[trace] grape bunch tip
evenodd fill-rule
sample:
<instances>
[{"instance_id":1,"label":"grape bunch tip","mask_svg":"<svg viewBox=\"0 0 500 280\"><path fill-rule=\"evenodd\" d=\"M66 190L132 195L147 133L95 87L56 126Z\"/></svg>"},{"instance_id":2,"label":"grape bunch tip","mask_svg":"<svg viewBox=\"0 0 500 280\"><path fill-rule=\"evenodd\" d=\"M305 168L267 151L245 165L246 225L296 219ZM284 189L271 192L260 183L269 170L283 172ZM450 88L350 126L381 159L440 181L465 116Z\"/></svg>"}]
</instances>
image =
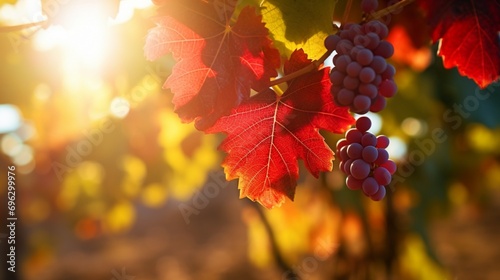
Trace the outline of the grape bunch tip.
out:
<instances>
[{"instance_id":1,"label":"grape bunch tip","mask_svg":"<svg viewBox=\"0 0 500 280\"><path fill-rule=\"evenodd\" d=\"M389 144L389 140L387 136L381 135L377 137L368 131L372 125L369 117L363 116L357 119L355 128L352 128L347 131L344 139L339 140L337 144L337 154L340 159L339 169L347 175L346 184L349 189L356 190L361 189L364 194L377 202L386 196L386 186L390 184L393 175L396 170L396 164L390 159L386 149Z\"/></svg>"}]
</instances>

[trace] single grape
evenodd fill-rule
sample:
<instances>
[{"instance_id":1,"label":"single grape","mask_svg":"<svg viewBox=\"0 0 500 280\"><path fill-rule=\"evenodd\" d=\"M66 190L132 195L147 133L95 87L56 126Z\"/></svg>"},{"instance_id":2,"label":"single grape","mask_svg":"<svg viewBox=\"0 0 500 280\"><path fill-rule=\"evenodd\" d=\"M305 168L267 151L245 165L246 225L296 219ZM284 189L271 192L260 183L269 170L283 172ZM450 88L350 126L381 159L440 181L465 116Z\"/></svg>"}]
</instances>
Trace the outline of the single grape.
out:
<instances>
[{"instance_id":1,"label":"single grape","mask_svg":"<svg viewBox=\"0 0 500 280\"><path fill-rule=\"evenodd\" d=\"M330 35L326 37L324 41L324 46L325 46L327 50L331 51L335 50L336 47L338 43L341 39L340 36L336 35Z\"/></svg>"},{"instance_id":2,"label":"single grape","mask_svg":"<svg viewBox=\"0 0 500 280\"><path fill-rule=\"evenodd\" d=\"M345 160L349 159L348 155L347 154L347 145L339 149L340 152L339 153L340 158L345 161Z\"/></svg>"},{"instance_id":3,"label":"single grape","mask_svg":"<svg viewBox=\"0 0 500 280\"><path fill-rule=\"evenodd\" d=\"M389 64L388 63L387 67L381 75L383 80L388 79L392 79L394 76L396 72L396 71L393 65Z\"/></svg>"},{"instance_id":4,"label":"single grape","mask_svg":"<svg viewBox=\"0 0 500 280\"><path fill-rule=\"evenodd\" d=\"M346 175L351 175L350 170L352 165L353 159L347 159L344 163L344 165L343 170Z\"/></svg>"},{"instance_id":5,"label":"single grape","mask_svg":"<svg viewBox=\"0 0 500 280\"><path fill-rule=\"evenodd\" d=\"M361 144L357 143L353 143L349 145L348 144L347 153L348 157L352 159L356 159L361 158L363 147Z\"/></svg>"},{"instance_id":6,"label":"single grape","mask_svg":"<svg viewBox=\"0 0 500 280\"><path fill-rule=\"evenodd\" d=\"M353 47L350 52L351 58L355 60L359 52L360 52L364 50L366 49L363 46L357 45Z\"/></svg>"},{"instance_id":7,"label":"single grape","mask_svg":"<svg viewBox=\"0 0 500 280\"><path fill-rule=\"evenodd\" d=\"M356 59L356 61L360 64L364 66L369 65L373 60L374 56L372 51L368 49L364 48L357 52Z\"/></svg>"},{"instance_id":8,"label":"single grape","mask_svg":"<svg viewBox=\"0 0 500 280\"><path fill-rule=\"evenodd\" d=\"M390 42L383 40L383 42L382 40L374 51L373 51L375 55L377 55L381 56L385 58L390 58L394 53L394 48L392 44Z\"/></svg>"},{"instance_id":9,"label":"single grape","mask_svg":"<svg viewBox=\"0 0 500 280\"><path fill-rule=\"evenodd\" d=\"M378 150L373 146L365 146L362 151L362 159L368 163L372 163L377 159L378 155Z\"/></svg>"},{"instance_id":10,"label":"single grape","mask_svg":"<svg viewBox=\"0 0 500 280\"><path fill-rule=\"evenodd\" d=\"M349 53L353 47L353 43L347 39L342 39L337 45L336 52L342 54L349 54Z\"/></svg>"},{"instance_id":11,"label":"single grape","mask_svg":"<svg viewBox=\"0 0 500 280\"><path fill-rule=\"evenodd\" d=\"M385 149L379 148L378 149L378 156L376 160L374 162L375 164L380 165L384 163L388 160L389 156L387 151Z\"/></svg>"},{"instance_id":12,"label":"single grape","mask_svg":"<svg viewBox=\"0 0 500 280\"><path fill-rule=\"evenodd\" d=\"M378 5L378 1L376 0L362 0L361 3L361 8L364 13L369 13L373 12L377 9Z\"/></svg>"},{"instance_id":13,"label":"single grape","mask_svg":"<svg viewBox=\"0 0 500 280\"><path fill-rule=\"evenodd\" d=\"M337 69L343 72L345 72L346 69L349 64L352 61L349 55L344 55L346 54L342 55L341 55L336 59L335 64L335 69Z\"/></svg>"},{"instance_id":14,"label":"single grape","mask_svg":"<svg viewBox=\"0 0 500 280\"><path fill-rule=\"evenodd\" d=\"M360 112L366 112L370 109L371 103L371 99L366 96L362 95L358 95L354 97L353 102L353 106L355 109L354 111L359 113Z\"/></svg>"},{"instance_id":15,"label":"single grape","mask_svg":"<svg viewBox=\"0 0 500 280\"><path fill-rule=\"evenodd\" d=\"M377 141L377 137L370 133L365 133L362 137L361 144L366 147L369 146L374 146L375 148Z\"/></svg>"},{"instance_id":16,"label":"single grape","mask_svg":"<svg viewBox=\"0 0 500 280\"><path fill-rule=\"evenodd\" d=\"M345 88L342 88L338 93L336 97L336 99L338 102L340 106L346 106L350 105L353 101L354 97L354 92Z\"/></svg>"},{"instance_id":17,"label":"single grape","mask_svg":"<svg viewBox=\"0 0 500 280\"><path fill-rule=\"evenodd\" d=\"M382 110L386 107L386 102L385 98L380 95L377 95L373 100L372 98L372 103L370 107L370 111L373 112L378 112Z\"/></svg>"},{"instance_id":18,"label":"single grape","mask_svg":"<svg viewBox=\"0 0 500 280\"><path fill-rule=\"evenodd\" d=\"M362 185L363 181L355 178L351 175L348 175L346 179L346 184L349 189L354 190L358 190L362 188Z\"/></svg>"},{"instance_id":19,"label":"single grape","mask_svg":"<svg viewBox=\"0 0 500 280\"><path fill-rule=\"evenodd\" d=\"M339 86L343 84L343 81L346 75L336 69L333 69L330 74L330 81L331 81L333 85L335 85Z\"/></svg>"},{"instance_id":20,"label":"single grape","mask_svg":"<svg viewBox=\"0 0 500 280\"><path fill-rule=\"evenodd\" d=\"M331 88L330 89L331 92L334 96L338 94L338 93L342 88L341 86L335 85L332 84Z\"/></svg>"},{"instance_id":21,"label":"single grape","mask_svg":"<svg viewBox=\"0 0 500 280\"><path fill-rule=\"evenodd\" d=\"M387 26L378 20L373 20L368 22L364 25L364 29L365 33L373 32L379 36L379 38L383 39L387 37L389 32Z\"/></svg>"},{"instance_id":22,"label":"single grape","mask_svg":"<svg viewBox=\"0 0 500 280\"><path fill-rule=\"evenodd\" d=\"M387 62L386 61L383 57L376 55L375 55L370 65L370 66L377 74L381 74L382 73L386 70L387 66Z\"/></svg>"},{"instance_id":23,"label":"single grape","mask_svg":"<svg viewBox=\"0 0 500 280\"><path fill-rule=\"evenodd\" d=\"M362 116L363 117L359 117L356 121L356 126L357 130L364 133L365 132L370 129L371 125L371 121L368 117Z\"/></svg>"},{"instance_id":24,"label":"single grape","mask_svg":"<svg viewBox=\"0 0 500 280\"><path fill-rule=\"evenodd\" d=\"M372 68L368 67L363 67L359 73L359 80L363 83L369 83L373 81L375 79L376 75L375 71Z\"/></svg>"},{"instance_id":25,"label":"single grape","mask_svg":"<svg viewBox=\"0 0 500 280\"><path fill-rule=\"evenodd\" d=\"M346 76L344 79L343 84L345 88L349 90L356 91L359 85L359 80L360 79L349 76Z\"/></svg>"},{"instance_id":26,"label":"single grape","mask_svg":"<svg viewBox=\"0 0 500 280\"><path fill-rule=\"evenodd\" d=\"M355 178L360 180L364 179L369 175L370 171L370 165L363 160L361 159L356 159L351 163L350 170L350 175L351 175Z\"/></svg>"},{"instance_id":27,"label":"single grape","mask_svg":"<svg viewBox=\"0 0 500 280\"><path fill-rule=\"evenodd\" d=\"M396 172L397 168L396 164L391 160L389 160L379 166L386 168L392 176L395 172Z\"/></svg>"},{"instance_id":28,"label":"single grape","mask_svg":"<svg viewBox=\"0 0 500 280\"><path fill-rule=\"evenodd\" d=\"M397 91L397 87L393 80L383 80L379 86L379 94L387 98L393 97L396 93ZM361 76L360 74L360 78L361 80Z\"/></svg>"},{"instance_id":29,"label":"single grape","mask_svg":"<svg viewBox=\"0 0 500 280\"><path fill-rule=\"evenodd\" d=\"M379 185L388 185L391 181L391 175L389 171L383 167L376 167L373 172L373 176Z\"/></svg>"},{"instance_id":30,"label":"single grape","mask_svg":"<svg viewBox=\"0 0 500 280\"><path fill-rule=\"evenodd\" d=\"M377 142L376 147L379 148L385 149L386 148L389 146L390 141L388 137L384 135L380 135L378 136L377 137Z\"/></svg>"},{"instance_id":31,"label":"single grape","mask_svg":"<svg viewBox=\"0 0 500 280\"><path fill-rule=\"evenodd\" d=\"M370 38L366 37L365 35L359 34L355 36L353 42L355 45L362 46L366 48L367 47L370 45Z\"/></svg>"},{"instance_id":32,"label":"single grape","mask_svg":"<svg viewBox=\"0 0 500 280\"><path fill-rule=\"evenodd\" d=\"M373 195L370 196L371 199L375 201L379 201L383 199L385 197L386 193L386 188L383 186L379 186L379 188L377 192Z\"/></svg>"},{"instance_id":33,"label":"single grape","mask_svg":"<svg viewBox=\"0 0 500 280\"><path fill-rule=\"evenodd\" d=\"M364 46L369 49L372 50L376 48L379 45L380 41L380 36L373 32L369 32L365 35L365 39L367 42L366 46L365 44Z\"/></svg>"},{"instance_id":34,"label":"single grape","mask_svg":"<svg viewBox=\"0 0 500 280\"><path fill-rule=\"evenodd\" d=\"M361 143L362 134L359 130L355 128L352 128L348 130L345 135L346 140L350 143Z\"/></svg>"},{"instance_id":35,"label":"single grape","mask_svg":"<svg viewBox=\"0 0 500 280\"><path fill-rule=\"evenodd\" d=\"M362 68L362 67L358 62L354 61L350 63L349 64L346 69L347 74L352 77L357 77L359 74Z\"/></svg>"},{"instance_id":36,"label":"single grape","mask_svg":"<svg viewBox=\"0 0 500 280\"><path fill-rule=\"evenodd\" d=\"M337 150L340 150L342 147L347 146L348 142L345 138L344 139L340 139L337 143L336 146Z\"/></svg>"},{"instance_id":37,"label":"single grape","mask_svg":"<svg viewBox=\"0 0 500 280\"><path fill-rule=\"evenodd\" d=\"M377 88L373 84L369 84L363 83L359 85L358 89L359 93L368 97L371 99L375 98L378 94Z\"/></svg>"},{"instance_id":38,"label":"single grape","mask_svg":"<svg viewBox=\"0 0 500 280\"><path fill-rule=\"evenodd\" d=\"M362 185L362 189L365 195L370 196L371 196L377 193L379 189L379 185L376 180L372 177L368 177L363 181Z\"/></svg>"}]
</instances>

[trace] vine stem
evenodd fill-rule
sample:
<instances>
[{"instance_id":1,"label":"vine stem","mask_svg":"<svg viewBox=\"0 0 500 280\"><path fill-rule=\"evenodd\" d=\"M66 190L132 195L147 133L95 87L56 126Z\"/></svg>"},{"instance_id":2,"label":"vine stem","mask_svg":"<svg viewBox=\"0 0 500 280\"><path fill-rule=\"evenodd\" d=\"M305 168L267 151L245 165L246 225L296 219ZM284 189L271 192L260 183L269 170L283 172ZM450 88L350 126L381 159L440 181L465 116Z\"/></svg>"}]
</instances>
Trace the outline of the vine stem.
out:
<instances>
[{"instance_id":1,"label":"vine stem","mask_svg":"<svg viewBox=\"0 0 500 280\"><path fill-rule=\"evenodd\" d=\"M263 210L257 203L251 202L251 206L255 209L264 226L270 242L272 253L277 264L284 273L286 273L287 279L301 280L301 278L286 262L278 246L277 239L272 227Z\"/></svg>"},{"instance_id":2,"label":"vine stem","mask_svg":"<svg viewBox=\"0 0 500 280\"><path fill-rule=\"evenodd\" d=\"M367 20L375 19L379 19L382 17L392 13L410 4L416 0L403 0L399 2L398 2L393 5L387 7L383 9L372 13L368 16Z\"/></svg>"},{"instance_id":3,"label":"vine stem","mask_svg":"<svg viewBox=\"0 0 500 280\"><path fill-rule=\"evenodd\" d=\"M29 28L34 27L40 27L45 25L48 21L49 20L44 20L36 22L22 24L18 25L8 26L0 26L0 32L4 32L5 33L19 31Z\"/></svg>"},{"instance_id":4,"label":"vine stem","mask_svg":"<svg viewBox=\"0 0 500 280\"><path fill-rule=\"evenodd\" d=\"M314 61L310 64L301 69L296 71L277 79L270 81L269 86L270 87L278 85L285 82L289 81L312 71L317 70L330 55L333 51L334 50L328 50L317 60Z\"/></svg>"}]
</instances>

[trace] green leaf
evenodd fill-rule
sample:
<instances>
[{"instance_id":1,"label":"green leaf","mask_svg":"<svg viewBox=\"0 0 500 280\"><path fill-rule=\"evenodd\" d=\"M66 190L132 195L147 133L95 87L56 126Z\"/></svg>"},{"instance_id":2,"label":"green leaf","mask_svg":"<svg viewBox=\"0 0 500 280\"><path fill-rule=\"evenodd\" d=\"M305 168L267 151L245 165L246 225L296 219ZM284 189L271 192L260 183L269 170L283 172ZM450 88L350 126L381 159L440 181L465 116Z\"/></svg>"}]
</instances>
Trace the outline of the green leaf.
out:
<instances>
[{"instance_id":1,"label":"green leaf","mask_svg":"<svg viewBox=\"0 0 500 280\"><path fill-rule=\"evenodd\" d=\"M272 36L277 43L276 45L282 54L290 54L296 49L302 48L308 55L312 59L319 59L326 51L323 42L326 37L335 31L332 21L332 17L337 1L313 0L297 0L293 1L287 0L271 0L261 2L263 19Z\"/></svg>"}]
</instances>

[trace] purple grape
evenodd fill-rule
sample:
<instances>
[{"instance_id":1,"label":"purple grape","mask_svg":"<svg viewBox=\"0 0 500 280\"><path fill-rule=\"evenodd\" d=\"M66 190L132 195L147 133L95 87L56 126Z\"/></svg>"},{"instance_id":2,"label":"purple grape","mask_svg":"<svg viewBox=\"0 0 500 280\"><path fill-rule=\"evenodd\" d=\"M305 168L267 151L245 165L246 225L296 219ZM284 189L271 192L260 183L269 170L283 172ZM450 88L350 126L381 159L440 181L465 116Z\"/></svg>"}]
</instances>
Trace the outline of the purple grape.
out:
<instances>
[{"instance_id":1,"label":"purple grape","mask_svg":"<svg viewBox=\"0 0 500 280\"><path fill-rule=\"evenodd\" d=\"M362 0L361 3L361 8L364 13L369 13L373 12L377 9L378 5L378 1L376 0Z\"/></svg>"},{"instance_id":2,"label":"purple grape","mask_svg":"<svg viewBox=\"0 0 500 280\"><path fill-rule=\"evenodd\" d=\"M369 175L370 171L370 165L363 160L361 159L355 159L352 163L350 167L350 175L351 175L355 178L360 180L364 179Z\"/></svg>"},{"instance_id":3,"label":"purple grape","mask_svg":"<svg viewBox=\"0 0 500 280\"><path fill-rule=\"evenodd\" d=\"M359 52L363 51L364 50L366 49L362 46L357 45L352 48L350 52L351 58L355 60Z\"/></svg>"},{"instance_id":4,"label":"purple grape","mask_svg":"<svg viewBox=\"0 0 500 280\"><path fill-rule=\"evenodd\" d=\"M388 137L384 135L380 135L378 136L377 137L377 142L376 147L379 148L385 149L386 148L389 146L390 141Z\"/></svg>"},{"instance_id":5,"label":"purple grape","mask_svg":"<svg viewBox=\"0 0 500 280\"><path fill-rule=\"evenodd\" d=\"M344 55L346 54L342 55L341 55L336 59L335 64L335 69L339 70L343 72L345 72L346 68L352 60L351 59L349 55Z\"/></svg>"},{"instance_id":6,"label":"purple grape","mask_svg":"<svg viewBox=\"0 0 500 280\"><path fill-rule=\"evenodd\" d=\"M336 69L337 68L333 68L330 74L330 81L331 81L333 85L335 85L339 86L343 84L343 79L345 78L345 74L344 74Z\"/></svg>"},{"instance_id":7,"label":"purple grape","mask_svg":"<svg viewBox=\"0 0 500 280\"><path fill-rule=\"evenodd\" d=\"M363 35L360 34L355 36L353 41L355 45L362 46L366 48L367 47L370 45L370 38L369 38L364 35Z\"/></svg>"},{"instance_id":8,"label":"purple grape","mask_svg":"<svg viewBox=\"0 0 500 280\"><path fill-rule=\"evenodd\" d=\"M349 159L347 152L347 146L345 146L339 149L339 154L340 158L344 161Z\"/></svg>"},{"instance_id":9,"label":"purple grape","mask_svg":"<svg viewBox=\"0 0 500 280\"><path fill-rule=\"evenodd\" d=\"M384 40L382 41L381 41L377 47L373 52L376 56L377 55L381 56L385 58L390 58L394 53L394 48L392 44L389 42Z\"/></svg>"},{"instance_id":10,"label":"purple grape","mask_svg":"<svg viewBox=\"0 0 500 280\"><path fill-rule=\"evenodd\" d=\"M349 53L353 47L353 43L350 41L346 39L342 39L337 45L336 52L343 55L349 54Z\"/></svg>"},{"instance_id":11,"label":"purple grape","mask_svg":"<svg viewBox=\"0 0 500 280\"><path fill-rule=\"evenodd\" d=\"M372 50L376 48L379 45L380 41L380 36L373 32L368 32L365 36L365 40L367 40L367 44L365 45L364 46L369 49Z\"/></svg>"},{"instance_id":12,"label":"purple grape","mask_svg":"<svg viewBox=\"0 0 500 280\"><path fill-rule=\"evenodd\" d=\"M334 96L337 95L342 88L341 86L333 85L332 85L330 89L330 91Z\"/></svg>"},{"instance_id":13,"label":"purple grape","mask_svg":"<svg viewBox=\"0 0 500 280\"><path fill-rule=\"evenodd\" d=\"M357 90L357 89L359 85L359 80L360 79L349 76L346 76L344 79L343 84L346 89L354 91Z\"/></svg>"},{"instance_id":14,"label":"purple grape","mask_svg":"<svg viewBox=\"0 0 500 280\"><path fill-rule=\"evenodd\" d=\"M364 29L365 33L367 33L371 32L376 33L379 37L379 38L383 39L387 37L389 32L387 26L378 20L373 20L368 22L364 25Z\"/></svg>"},{"instance_id":15,"label":"purple grape","mask_svg":"<svg viewBox=\"0 0 500 280\"><path fill-rule=\"evenodd\" d=\"M346 106L350 105L353 101L354 97L354 92L345 88L342 88L338 93L336 97L340 106Z\"/></svg>"},{"instance_id":16,"label":"purple grape","mask_svg":"<svg viewBox=\"0 0 500 280\"><path fill-rule=\"evenodd\" d=\"M372 163L377 159L378 155L378 150L373 146L365 146L362 151L362 159L366 162L368 163Z\"/></svg>"},{"instance_id":17,"label":"purple grape","mask_svg":"<svg viewBox=\"0 0 500 280\"><path fill-rule=\"evenodd\" d=\"M326 37L324 41L324 46L325 46L327 50L331 51L335 50L338 43L341 39L340 36L336 35L330 35Z\"/></svg>"},{"instance_id":18,"label":"purple grape","mask_svg":"<svg viewBox=\"0 0 500 280\"><path fill-rule=\"evenodd\" d=\"M370 66L377 74L381 74L382 73L386 70L387 66L387 62L386 61L383 57L376 55L375 55L370 65Z\"/></svg>"},{"instance_id":19,"label":"purple grape","mask_svg":"<svg viewBox=\"0 0 500 280\"><path fill-rule=\"evenodd\" d=\"M346 132L345 137L349 144L350 143L361 143L362 134L359 130L355 128L351 128Z\"/></svg>"},{"instance_id":20,"label":"purple grape","mask_svg":"<svg viewBox=\"0 0 500 280\"><path fill-rule=\"evenodd\" d=\"M347 159L344 163L344 165L343 170L346 175L351 175L350 171L351 165L352 167L352 162L355 160L351 159Z\"/></svg>"},{"instance_id":21,"label":"purple grape","mask_svg":"<svg viewBox=\"0 0 500 280\"><path fill-rule=\"evenodd\" d=\"M391 98L392 97L396 94L397 90L397 87L393 80L383 80L379 86L379 94L387 98ZM361 78L361 73L360 75L360 80Z\"/></svg>"},{"instance_id":22,"label":"purple grape","mask_svg":"<svg viewBox=\"0 0 500 280\"><path fill-rule=\"evenodd\" d=\"M375 98L378 94L378 91L376 87L372 84L369 84L363 83L359 85L358 89L359 93L368 97L371 99Z\"/></svg>"},{"instance_id":23,"label":"purple grape","mask_svg":"<svg viewBox=\"0 0 500 280\"><path fill-rule=\"evenodd\" d=\"M363 147L361 144L357 143L350 143L352 144L348 145L347 152L348 157L352 159L356 159L361 158Z\"/></svg>"},{"instance_id":24,"label":"purple grape","mask_svg":"<svg viewBox=\"0 0 500 280\"><path fill-rule=\"evenodd\" d=\"M374 56L372 51L368 49L365 48L357 52L356 59L356 61L360 64L364 66L369 65L373 60Z\"/></svg>"},{"instance_id":25,"label":"purple grape","mask_svg":"<svg viewBox=\"0 0 500 280\"><path fill-rule=\"evenodd\" d=\"M356 96L355 96L352 104L355 110L354 111L359 113L362 112L366 112L370 109L371 103L371 99L366 96L362 95L358 95Z\"/></svg>"},{"instance_id":26,"label":"purple grape","mask_svg":"<svg viewBox=\"0 0 500 280\"><path fill-rule=\"evenodd\" d=\"M386 102L385 98L379 95L377 95L373 100L372 98L372 103L370 107L370 111L373 112L378 112L382 110L386 107Z\"/></svg>"},{"instance_id":27,"label":"purple grape","mask_svg":"<svg viewBox=\"0 0 500 280\"><path fill-rule=\"evenodd\" d=\"M392 175L396 172L397 168L396 164L391 160L389 160L380 165L382 167L383 167L388 170L391 175Z\"/></svg>"},{"instance_id":28,"label":"purple grape","mask_svg":"<svg viewBox=\"0 0 500 280\"><path fill-rule=\"evenodd\" d=\"M378 156L376 160L374 162L375 164L380 165L384 163L388 160L389 156L387 151L385 149L379 148L377 149L378 153Z\"/></svg>"},{"instance_id":29,"label":"purple grape","mask_svg":"<svg viewBox=\"0 0 500 280\"><path fill-rule=\"evenodd\" d=\"M364 117L359 117L356 121L356 126L357 130L364 133L365 132L370 129L371 125L371 121L368 117L362 116Z\"/></svg>"},{"instance_id":30,"label":"purple grape","mask_svg":"<svg viewBox=\"0 0 500 280\"><path fill-rule=\"evenodd\" d=\"M339 150L343 147L346 146L347 146L348 142L345 138L344 139L340 139L337 143L336 146L338 151Z\"/></svg>"},{"instance_id":31,"label":"purple grape","mask_svg":"<svg viewBox=\"0 0 500 280\"><path fill-rule=\"evenodd\" d=\"M372 82L375 78L376 76L375 72L372 68L368 67L363 67L359 73L359 80L363 83L368 83Z\"/></svg>"},{"instance_id":32,"label":"purple grape","mask_svg":"<svg viewBox=\"0 0 500 280\"><path fill-rule=\"evenodd\" d=\"M377 193L379 189L379 185L376 180L372 177L368 177L363 181L362 185L362 189L364 194L368 196L371 196Z\"/></svg>"},{"instance_id":33,"label":"purple grape","mask_svg":"<svg viewBox=\"0 0 500 280\"><path fill-rule=\"evenodd\" d=\"M348 175L346 179L346 184L349 189L354 190L358 190L362 188L362 185L363 181L355 178L351 175Z\"/></svg>"},{"instance_id":34,"label":"purple grape","mask_svg":"<svg viewBox=\"0 0 500 280\"><path fill-rule=\"evenodd\" d=\"M386 193L386 188L384 186L380 186L378 190L375 194L370 196L371 199L375 201L379 201L381 200L385 197Z\"/></svg>"},{"instance_id":35,"label":"purple grape","mask_svg":"<svg viewBox=\"0 0 500 280\"><path fill-rule=\"evenodd\" d=\"M373 176L379 185L388 185L391 181L391 175L389 171L383 167L376 167L373 172Z\"/></svg>"},{"instance_id":36,"label":"purple grape","mask_svg":"<svg viewBox=\"0 0 500 280\"><path fill-rule=\"evenodd\" d=\"M396 71L393 65L389 64L388 63L387 67L381 75L384 80L388 79L392 79L394 76L396 72Z\"/></svg>"},{"instance_id":37,"label":"purple grape","mask_svg":"<svg viewBox=\"0 0 500 280\"><path fill-rule=\"evenodd\" d=\"M361 144L366 147L369 146L374 146L375 148L377 141L377 137L372 134L368 132L364 134L361 141Z\"/></svg>"},{"instance_id":38,"label":"purple grape","mask_svg":"<svg viewBox=\"0 0 500 280\"><path fill-rule=\"evenodd\" d=\"M349 64L346 69L347 74L352 77L357 77L359 74L362 68L362 67L358 62L354 61L350 63Z\"/></svg>"}]
</instances>

